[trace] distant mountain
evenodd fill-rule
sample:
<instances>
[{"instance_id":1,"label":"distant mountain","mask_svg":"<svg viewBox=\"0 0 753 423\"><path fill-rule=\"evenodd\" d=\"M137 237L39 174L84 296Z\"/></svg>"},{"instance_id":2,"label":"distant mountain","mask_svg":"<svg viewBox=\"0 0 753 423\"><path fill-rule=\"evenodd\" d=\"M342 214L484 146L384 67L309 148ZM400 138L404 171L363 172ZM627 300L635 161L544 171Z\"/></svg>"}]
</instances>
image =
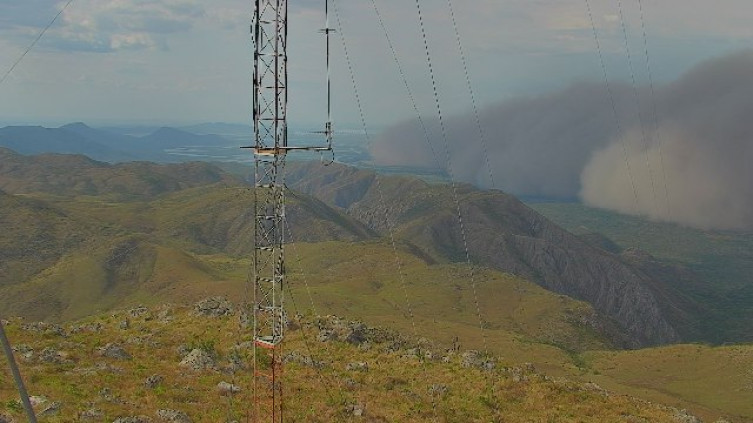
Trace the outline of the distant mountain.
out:
<instances>
[{"instance_id":1,"label":"distant mountain","mask_svg":"<svg viewBox=\"0 0 753 423\"><path fill-rule=\"evenodd\" d=\"M130 161L181 162L195 160L193 156L170 150L197 146L205 146L228 147L237 146L237 142L231 141L217 135L198 135L172 128L160 128L144 136L125 135L110 131L91 128L82 123L74 123L57 128L27 127L6 127L0 129L0 147L4 147L26 155L49 153L85 155L93 159L112 163Z\"/></svg>"},{"instance_id":2,"label":"distant mountain","mask_svg":"<svg viewBox=\"0 0 753 423\"><path fill-rule=\"evenodd\" d=\"M147 162L136 162L113 164L96 161L81 155L46 154L34 156L24 156L7 149L0 148L0 187L9 193L44 193L67 196L100 195L123 199L132 198L147 198L192 187L218 183L231 184L239 184L240 180L227 174L211 164L200 162L164 165Z\"/></svg>"},{"instance_id":3,"label":"distant mountain","mask_svg":"<svg viewBox=\"0 0 753 423\"><path fill-rule=\"evenodd\" d=\"M98 160L114 162L121 161L135 160L136 158L125 151L114 147L122 143L116 142L101 142L106 138L112 136L89 128L82 124L77 124L59 128L27 127L6 127L0 129L0 147L8 148L22 154L29 155L47 153L72 154L83 154Z\"/></svg>"}]
</instances>

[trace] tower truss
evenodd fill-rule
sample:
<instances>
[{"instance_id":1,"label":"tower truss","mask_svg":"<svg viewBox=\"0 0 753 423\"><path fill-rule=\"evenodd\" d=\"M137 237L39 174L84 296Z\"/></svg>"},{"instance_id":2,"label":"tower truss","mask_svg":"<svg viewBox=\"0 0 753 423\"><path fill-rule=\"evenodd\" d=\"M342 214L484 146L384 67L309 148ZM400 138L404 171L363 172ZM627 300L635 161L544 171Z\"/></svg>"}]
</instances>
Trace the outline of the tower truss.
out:
<instances>
[{"instance_id":1,"label":"tower truss","mask_svg":"<svg viewBox=\"0 0 753 423\"><path fill-rule=\"evenodd\" d=\"M284 305L284 292L286 279L285 258L285 193L284 172L286 156L290 151L332 151L332 125L330 113L329 54L329 22L323 32L327 37L327 104L328 116L322 133L326 135L326 146L289 146L287 119L288 85L288 4L287 0L256 0L251 30L254 48L253 91L253 113L255 176L254 203L254 247L252 265L254 292L253 318L254 368L254 421L283 422L282 344L287 323L287 316ZM325 0L325 14L328 5Z\"/></svg>"}]
</instances>

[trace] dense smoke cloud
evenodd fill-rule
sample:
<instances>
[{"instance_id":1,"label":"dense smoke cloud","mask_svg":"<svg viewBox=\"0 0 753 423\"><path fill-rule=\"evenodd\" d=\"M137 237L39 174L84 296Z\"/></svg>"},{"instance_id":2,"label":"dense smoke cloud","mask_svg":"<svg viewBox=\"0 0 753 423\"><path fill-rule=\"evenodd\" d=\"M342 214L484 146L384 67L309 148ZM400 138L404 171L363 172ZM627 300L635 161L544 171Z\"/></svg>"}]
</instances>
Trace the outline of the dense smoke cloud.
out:
<instances>
[{"instance_id":1,"label":"dense smoke cloud","mask_svg":"<svg viewBox=\"0 0 753 423\"><path fill-rule=\"evenodd\" d=\"M486 108L481 117L488 145L488 155L495 178L495 187L518 195L569 198L579 197L587 204L633 214L640 214L702 228L753 230L753 51L744 51L699 65L674 83L656 89L656 120L649 90L640 88L642 129L632 87L613 84L620 132L603 84L578 83L561 92L536 98L515 100ZM445 168L445 147L436 122L428 122L431 149L419 124L412 120L394 127L382 134L372 150L373 158L380 164L437 167L438 161ZM447 118L449 148L454 173L458 179L486 187L490 185L475 123L471 116ZM432 148L440 160L433 159Z\"/></svg>"}]
</instances>

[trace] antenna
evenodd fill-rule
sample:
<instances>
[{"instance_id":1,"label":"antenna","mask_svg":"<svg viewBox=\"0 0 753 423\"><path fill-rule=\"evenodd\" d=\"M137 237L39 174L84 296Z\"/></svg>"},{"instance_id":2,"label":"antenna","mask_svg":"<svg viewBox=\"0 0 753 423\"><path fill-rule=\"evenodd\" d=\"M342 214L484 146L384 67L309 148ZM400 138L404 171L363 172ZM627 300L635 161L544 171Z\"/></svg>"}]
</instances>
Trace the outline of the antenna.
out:
<instances>
[{"instance_id":1,"label":"antenna","mask_svg":"<svg viewBox=\"0 0 753 423\"><path fill-rule=\"evenodd\" d=\"M254 289L253 318L254 370L253 378L254 406L254 422L271 421L277 423L283 421L282 343L287 323L287 316L284 306L284 290L286 279L284 246L285 242L285 192L284 171L286 156L291 151L332 151L331 91L329 72L329 21L323 31L327 36L327 121L323 132L326 137L326 146L289 146L287 114L288 88L288 0L256 0L251 30L254 48L253 91L253 122L255 143L253 148L255 163L254 213L254 248L252 266ZM328 17L328 0L325 0L325 12Z\"/></svg>"}]
</instances>

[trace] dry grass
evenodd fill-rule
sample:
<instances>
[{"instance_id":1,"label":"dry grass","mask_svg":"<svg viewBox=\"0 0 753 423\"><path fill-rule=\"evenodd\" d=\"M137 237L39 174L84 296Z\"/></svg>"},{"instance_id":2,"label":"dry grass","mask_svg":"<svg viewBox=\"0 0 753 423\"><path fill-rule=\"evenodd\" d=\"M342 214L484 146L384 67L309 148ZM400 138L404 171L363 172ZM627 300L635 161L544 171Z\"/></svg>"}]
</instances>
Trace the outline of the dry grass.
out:
<instances>
[{"instance_id":1,"label":"dry grass","mask_svg":"<svg viewBox=\"0 0 753 423\"><path fill-rule=\"evenodd\" d=\"M421 360L405 349L387 351L388 344L373 343L367 349L337 341L322 343L314 339L317 331L311 324L304 324L302 329L292 331L284 346L286 352L294 351L303 356L310 355L301 337L306 334L314 360L324 362L321 370L293 362L287 365L284 380L286 391L286 412L291 421L329 422L342 421L439 422L490 422L497 416L504 422L548 422L569 421L592 422L629 421L674 422L674 410L625 396L606 393L595 387L544 376L531 370L506 367L503 360L492 373L461 366L461 357L437 347L433 348L435 359ZM187 307L160 307L141 317L129 317L131 327L122 330L119 325L128 315L124 312L96 317L66 326L67 337L22 330L20 320L13 320L8 326L10 336L17 348L26 345L34 350L33 359L20 359L31 393L62 403L59 414L41 418L47 422L78 422L79 413L93 409L101 410L102 417L94 421L113 421L117 416L144 415L155 418L158 409L175 409L187 413L194 422L223 422L229 415L242 416L250 403L249 393L250 371L245 369L234 375L225 371L188 371L179 367L178 346L183 345L206 348L217 353L219 368L226 366L231 349L240 341L249 339L246 331L240 332L236 317L211 318L195 316ZM22 419L4 361L0 375L0 411ZM134 357L131 361L100 357L96 350L110 342L118 342ZM243 387L243 392L232 400L219 394L216 386L221 381L232 381ZM37 359L45 348L55 348L64 359L64 363L44 363ZM163 375L164 381L152 390L144 385L146 378L154 374ZM348 370L347 363L368 362L368 371ZM346 410L355 403L364 409L364 417L355 417ZM434 385L444 387L433 401L428 389ZM169 320L159 315L169 309ZM490 388L489 379L494 381L493 395Z\"/></svg>"}]
</instances>

